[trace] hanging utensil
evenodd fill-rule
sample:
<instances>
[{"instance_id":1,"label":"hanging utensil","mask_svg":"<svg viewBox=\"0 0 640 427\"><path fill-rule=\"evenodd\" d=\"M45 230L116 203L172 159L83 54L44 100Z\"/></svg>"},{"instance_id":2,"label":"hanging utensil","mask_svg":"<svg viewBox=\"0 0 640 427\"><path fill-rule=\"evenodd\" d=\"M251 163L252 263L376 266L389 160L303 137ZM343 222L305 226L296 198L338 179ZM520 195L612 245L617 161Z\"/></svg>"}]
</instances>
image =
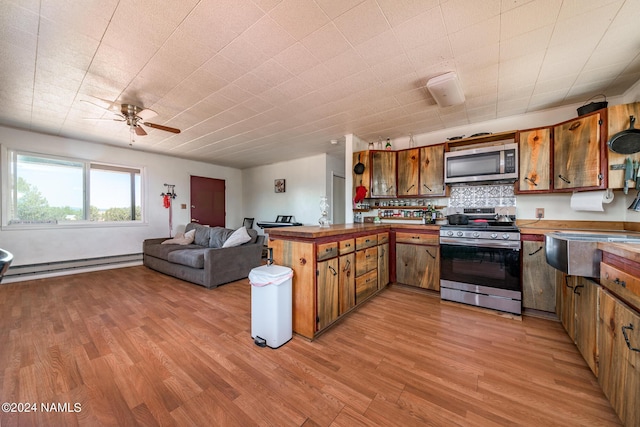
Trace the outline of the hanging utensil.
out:
<instances>
[{"instance_id":1,"label":"hanging utensil","mask_svg":"<svg viewBox=\"0 0 640 427\"><path fill-rule=\"evenodd\" d=\"M640 129L635 129L634 125L635 123L635 117L630 115L630 127L627 129L617 133L611 137L611 138L608 142L609 149L615 153L624 154L632 154L640 152Z\"/></svg>"},{"instance_id":2,"label":"hanging utensil","mask_svg":"<svg viewBox=\"0 0 640 427\"><path fill-rule=\"evenodd\" d=\"M627 157L625 163L624 184L623 190L624 194L628 194L629 185L629 181L635 179L633 172L633 163L630 157Z\"/></svg>"},{"instance_id":3,"label":"hanging utensil","mask_svg":"<svg viewBox=\"0 0 640 427\"><path fill-rule=\"evenodd\" d=\"M360 153L358 156L358 162L355 166L354 169L354 173L358 175L364 174L363 173L365 169L365 165L360 161Z\"/></svg>"}]
</instances>

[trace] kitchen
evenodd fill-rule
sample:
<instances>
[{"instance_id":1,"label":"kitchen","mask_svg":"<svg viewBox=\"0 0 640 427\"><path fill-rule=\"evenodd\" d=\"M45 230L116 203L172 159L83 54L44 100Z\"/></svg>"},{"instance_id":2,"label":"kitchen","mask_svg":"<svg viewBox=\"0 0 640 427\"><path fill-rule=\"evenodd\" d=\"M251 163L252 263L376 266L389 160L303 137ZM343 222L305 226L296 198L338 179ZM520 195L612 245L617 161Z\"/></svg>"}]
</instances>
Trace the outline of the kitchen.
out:
<instances>
[{"instance_id":1,"label":"kitchen","mask_svg":"<svg viewBox=\"0 0 640 427\"><path fill-rule=\"evenodd\" d=\"M629 116L640 115L640 104L622 104L539 129L515 131L510 135L518 145L520 172L515 185L499 181L448 186L444 183L420 183L420 176L439 176L431 173L408 173L418 184L407 185L401 177L409 168L399 163L400 155L391 150L375 150L364 156L362 151L353 153L354 165L365 164L361 174L354 171L354 184L370 183L372 196L361 201L365 206L356 210L364 222L328 227L299 227L271 232L269 245L274 248L274 261L294 268L294 331L311 340L367 300L382 292L390 282L426 289L444 300L476 305L516 319L522 314L558 318L583 354L600 355L599 364L608 366L598 374L598 362L590 365L611 403L625 423L633 426L639 415L633 403L640 393L640 376L632 357L637 357L638 339L631 322L608 331L607 325L619 325L618 312L637 320L639 304L635 298L640 268L624 267L639 262L638 251L634 245L620 244L613 249L608 242L597 243L611 267L609 276L601 278L602 286L595 281L556 270L545 261L544 234L566 228L638 233L638 223L630 221L562 220L545 220L543 211L549 204L537 204L538 219L520 215L520 203L516 209L516 198L534 197L537 203L559 194L570 195L577 189L593 191L601 197L600 206L604 212L615 204L627 206L635 191L635 183L625 182L624 170L616 165L637 154L609 153L606 142L613 136L629 127ZM439 195L428 201L457 225L424 224L425 215L380 217L380 210L405 211L425 210L422 194L399 194L392 189L439 189ZM504 134L493 134L443 143L444 152L478 143L494 147L506 138ZM431 147L409 147L406 159L417 162L420 168L436 165L446 169L445 162L433 161ZM501 245L466 245L463 251L448 246L460 245L460 241L479 241L486 235L485 241ZM612 392L612 378L627 378L625 393ZM405 198L422 201L422 206L409 204L396 207L396 202ZM463 273L468 276L473 292L459 283ZM353 292L353 302L345 308L339 303ZM296 298L296 279L306 295ZM581 289L589 289L590 300L580 299ZM350 275L353 258L346 258L355 250L355 273ZM605 301L608 312L598 311L598 301ZM530 164L544 168L531 175ZM574 167L555 173L570 162L572 158ZM618 201L611 201L609 190L615 190ZM376 263L358 260L378 257ZM304 328L296 330L296 316ZM451 237L461 237L459 242L446 241ZM493 292L487 292L483 285L492 285ZM504 245L515 241L516 250ZM359 274L359 263L368 264ZM613 273L629 275L622 279ZM479 271L470 271L483 263ZM567 137L567 132L573 132L574 138ZM577 330L587 337L573 334ZM381 190L390 193L380 197ZM582 202L578 196L575 208ZM591 301L584 307L581 301ZM446 175L441 168L443 182Z\"/></svg>"}]
</instances>

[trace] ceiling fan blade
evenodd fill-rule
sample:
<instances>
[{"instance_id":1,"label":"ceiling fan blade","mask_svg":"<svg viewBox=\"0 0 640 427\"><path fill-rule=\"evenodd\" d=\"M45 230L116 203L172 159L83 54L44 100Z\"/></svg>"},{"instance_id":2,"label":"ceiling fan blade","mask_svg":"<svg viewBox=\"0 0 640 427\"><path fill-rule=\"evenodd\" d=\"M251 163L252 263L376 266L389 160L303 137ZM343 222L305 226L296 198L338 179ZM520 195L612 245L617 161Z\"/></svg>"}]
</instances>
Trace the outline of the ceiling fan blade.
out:
<instances>
[{"instance_id":1,"label":"ceiling fan blade","mask_svg":"<svg viewBox=\"0 0 640 427\"><path fill-rule=\"evenodd\" d=\"M136 135L140 136L144 136L148 134L147 133L141 126L135 126L135 131Z\"/></svg>"},{"instance_id":2,"label":"ceiling fan blade","mask_svg":"<svg viewBox=\"0 0 640 427\"><path fill-rule=\"evenodd\" d=\"M154 111L150 109L144 109L135 114L143 120L147 120L156 116L157 116L157 112Z\"/></svg>"},{"instance_id":3,"label":"ceiling fan blade","mask_svg":"<svg viewBox=\"0 0 640 427\"><path fill-rule=\"evenodd\" d=\"M146 126L157 129L177 134L181 132L180 129L170 127L156 124L154 123L144 122L143 124Z\"/></svg>"},{"instance_id":4,"label":"ceiling fan blade","mask_svg":"<svg viewBox=\"0 0 640 427\"><path fill-rule=\"evenodd\" d=\"M123 117L118 117L120 118L110 118L112 119L106 118L83 118L83 120L100 121L111 121L124 122L127 120Z\"/></svg>"},{"instance_id":5,"label":"ceiling fan blade","mask_svg":"<svg viewBox=\"0 0 640 427\"><path fill-rule=\"evenodd\" d=\"M82 102L90 104L97 107L101 109L112 113L117 114L117 111L113 109L113 108L115 104L111 103L108 101L97 98L104 102L109 103L109 107L105 107L103 106L87 100L79 100Z\"/></svg>"}]
</instances>

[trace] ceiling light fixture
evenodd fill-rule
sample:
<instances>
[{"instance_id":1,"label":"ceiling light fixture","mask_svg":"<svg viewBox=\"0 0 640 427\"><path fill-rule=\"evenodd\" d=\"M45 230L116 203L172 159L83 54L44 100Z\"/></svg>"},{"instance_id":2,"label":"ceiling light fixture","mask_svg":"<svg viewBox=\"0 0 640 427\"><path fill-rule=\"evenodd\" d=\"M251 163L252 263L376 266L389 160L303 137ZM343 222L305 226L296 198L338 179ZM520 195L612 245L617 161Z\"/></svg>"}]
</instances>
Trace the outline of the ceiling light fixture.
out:
<instances>
[{"instance_id":1,"label":"ceiling light fixture","mask_svg":"<svg viewBox=\"0 0 640 427\"><path fill-rule=\"evenodd\" d=\"M427 81L426 87L440 107L447 107L461 104L465 101L465 97L456 73L454 72L449 72L433 78Z\"/></svg>"},{"instance_id":2,"label":"ceiling light fixture","mask_svg":"<svg viewBox=\"0 0 640 427\"><path fill-rule=\"evenodd\" d=\"M333 139L330 141L332 145L336 145L338 144L338 140L334 139Z\"/></svg>"}]
</instances>

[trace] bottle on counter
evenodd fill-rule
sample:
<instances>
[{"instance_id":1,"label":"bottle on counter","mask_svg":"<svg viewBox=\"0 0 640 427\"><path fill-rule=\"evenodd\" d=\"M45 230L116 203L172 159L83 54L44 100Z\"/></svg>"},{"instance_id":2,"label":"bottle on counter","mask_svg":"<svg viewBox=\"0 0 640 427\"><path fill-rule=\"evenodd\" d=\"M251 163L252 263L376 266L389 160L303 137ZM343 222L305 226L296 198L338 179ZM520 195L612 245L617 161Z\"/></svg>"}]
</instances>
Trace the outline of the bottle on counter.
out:
<instances>
[{"instance_id":1,"label":"bottle on counter","mask_svg":"<svg viewBox=\"0 0 640 427\"><path fill-rule=\"evenodd\" d=\"M385 150L392 150L391 142L389 136L386 140Z\"/></svg>"}]
</instances>

